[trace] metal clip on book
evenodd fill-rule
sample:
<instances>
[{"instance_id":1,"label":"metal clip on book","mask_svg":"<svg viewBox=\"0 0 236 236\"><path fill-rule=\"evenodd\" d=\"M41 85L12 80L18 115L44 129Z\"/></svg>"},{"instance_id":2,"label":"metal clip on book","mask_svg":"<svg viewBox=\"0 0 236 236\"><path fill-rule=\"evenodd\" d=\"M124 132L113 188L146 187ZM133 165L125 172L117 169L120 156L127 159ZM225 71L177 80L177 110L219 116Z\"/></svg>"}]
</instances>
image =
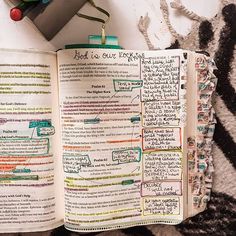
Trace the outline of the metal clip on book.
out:
<instances>
[{"instance_id":1,"label":"metal clip on book","mask_svg":"<svg viewBox=\"0 0 236 236\"><path fill-rule=\"evenodd\" d=\"M79 44L65 45L66 50L67 49L76 48L103 48L118 49L122 49L122 48L118 43L118 37L114 36L107 36L105 31L106 25L110 18L110 13L107 12L107 11L100 7L96 6L96 5L93 0L91 0L87 1L91 4L91 6L95 8L99 11L106 15L107 19L106 20L96 17L90 16L80 13L77 12L76 15L83 18L90 20L95 21L102 23L101 30L101 35L89 35L88 38L88 43L86 44Z\"/></svg>"}]
</instances>

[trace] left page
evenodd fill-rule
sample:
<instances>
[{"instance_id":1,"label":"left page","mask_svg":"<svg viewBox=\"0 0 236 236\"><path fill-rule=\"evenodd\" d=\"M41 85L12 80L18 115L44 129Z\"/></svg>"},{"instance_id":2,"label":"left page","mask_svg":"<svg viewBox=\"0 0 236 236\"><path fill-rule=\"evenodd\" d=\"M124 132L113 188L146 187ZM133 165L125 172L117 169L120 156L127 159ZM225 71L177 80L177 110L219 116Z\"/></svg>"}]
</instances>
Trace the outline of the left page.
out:
<instances>
[{"instance_id":1,"label":"left page","mask_svg":"<svg viewBox=\"0 0 236 236\"><path fill-rule=\"evenodd\" d=\"M12 50L1 49L0 60L0 188L0 232L13 232L42 231L54 228L62 224L63 212L63 201L59 186L60 182L60 158L59 147L60 143L59 133L57 87L56 57L55 53L50 53L34 51Z\"/></svg>"}]
</instances>

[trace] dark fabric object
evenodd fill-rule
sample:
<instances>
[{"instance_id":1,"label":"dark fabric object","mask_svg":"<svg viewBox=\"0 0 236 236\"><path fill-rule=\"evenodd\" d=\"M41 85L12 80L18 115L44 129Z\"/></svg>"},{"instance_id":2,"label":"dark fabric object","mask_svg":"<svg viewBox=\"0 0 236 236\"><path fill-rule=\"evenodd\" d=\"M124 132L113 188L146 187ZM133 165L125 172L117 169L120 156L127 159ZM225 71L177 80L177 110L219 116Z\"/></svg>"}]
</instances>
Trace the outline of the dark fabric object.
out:
<instances>
[{"instance_id":1,"label":"dark fabric object","mask_svg":"<svg viewBox=\"0 0 236 236\"><path fill-rule=\"evenodd\" d=\"M212 25L209 21L205 20L207 21L204 21L200 24L199 29L199 48L202 49L206 49L208 45L208 44L213 38L214 34Z\"/></svg>"},{"instance_id":2,"label":"dark fabric object","mask_svg":"<svg viewBox=\"0 0 236 236\"><path fill-rule=\"evenodd\" d=\"M222 14L226 23L221 32L219 44L219 47L215 55L215 62L218 69L215 73L218 79L216 91L221 97L224 101L228 109L234 114L236 114L236 94L234 89L230 83L228 76L231 68L230 66L233 59L234 47L235 47L236 39L236 7L233 3L223 8Z\"/></svg>"},{"instance_id":3,"label":"dark fabric object","mask_svg":"<svg viewBox=\"0 0 236 236\"><path fill-rule=\"evenodd\" d=\"M174 43L173 43L168 47L165 49L179 49L180 47L179 41L177 40L176 39Z\"/></svg>"},{"instance_id":4,"label":"dark fabric object","mask_svg":"<svg viewBox=\"0 0 236 236\"><path fill-rule=\"evenodd\" d=\"M234 167L235 169L236 167L236 144L233 140L233 139L228 132L221 123L219 119L216 116L217 121L216 128L215 126L214 140L218 146L223 152L225 156L231 163Z\"/></svg>"},{"instance_id":5,"label":"dark fabric object","mask_svg":"<svg viewBox=\"0 0 236 236\"><path fill-rule=\"evenodd\" d=\"M52 231L51 236L61 236L59 235L66 236L70 236L71 234L71 232L64 228L66 227L62 226L58 228L57 228Z\"/></svg>"},{"instance_id":6,"label":"dark fabric object","mask_svg":"<svg viewBox=\"0 0 236 236\"><path fill-rule=\"evenodd\" d=\"M133 227L125 229L120 230L124 233L126 234L124 235L131 236L154 236L154 235L149 229L144 226L141 226L137 227Z\"/></svg>"},{"instance_id":7,"label":"dark fabric object","mask_svg":"<svg viewBox=\"0 0 236 236\"><path fill-rule=\"evenodd\" d=\"M207 236L236 236L236 200L232 197L226 194L217 192L212 192L211 200L208 205L208 209L176 226L176 227L183 235L188 236L198 236L202 235Z\"/></svg>"}]
</instances>

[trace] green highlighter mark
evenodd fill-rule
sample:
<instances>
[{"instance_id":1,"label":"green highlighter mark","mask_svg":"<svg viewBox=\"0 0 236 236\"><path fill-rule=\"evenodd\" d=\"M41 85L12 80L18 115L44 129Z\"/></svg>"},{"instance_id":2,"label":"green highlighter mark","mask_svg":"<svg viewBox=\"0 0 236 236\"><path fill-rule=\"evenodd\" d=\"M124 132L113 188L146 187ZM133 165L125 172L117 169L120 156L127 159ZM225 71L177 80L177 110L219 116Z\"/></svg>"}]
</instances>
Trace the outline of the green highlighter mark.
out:
<instances>
[{"instance_id":1,"label":"green highlighter mark","mask_svg":"<svg viewBox=\"0 0 236 236\"><path fill-rule=\"evenodd\" d=\"M133 116L135 117L131 117L130 121L132 122L130 123L137 123L142 119L138 116Z\"/></svg>"},{"instance_id":2,"label":"green highlighter mark","mask_svg":"<svg viewBox=\"0 0 236 236\"><path fill-rule=\"evenodd\" d=\"M17 169L13 170L13 173L31 173L31 170L29 169L23 168L25 169Z\"/></svg>"},{"instance_id":3,"label":"green highlighter mark","mask_svg":"<svg viewBox=\"0 0 236 236\"><path fill-rule=\"evenodd\" d=\"M123 185L129 185L134 184L134 180L130 179L131 180L125 180L120 183Z\"/></svg>"},{"instance_id":4,"label":"green highlighter mark","mask_svg":"<svg viewBox=\"0 0 236 236\"><path fill-rule=\"evenodd\" d=\"M84 119L84 124L96 124L100 123L100 118L95 118L91 119Z\"/></svg>"},{"instance_id":5,"label":"green highlighter mark","mask_svg":"<svg viewBox=\"0 0 236 236\"><path fill-rule=\"evenodd\" d=\"M52 124L50 120L44 120L40 121L30 121L29 124L29 128L42 127L52 127Z\"/></svg>"},{"instance_id":6,"label":"green highlighter mark","mask_svg":"<svg viewBox=\"0 0 236 236\"><path fill-rule=\"evenodd\" d=\"M38 180L39 178L39 176L37 175L21 176L11 175L13 176L8 176L0 177L0 181L7 181L5 180L13 181L28 180Z\"/></svg>"}]
</instances>

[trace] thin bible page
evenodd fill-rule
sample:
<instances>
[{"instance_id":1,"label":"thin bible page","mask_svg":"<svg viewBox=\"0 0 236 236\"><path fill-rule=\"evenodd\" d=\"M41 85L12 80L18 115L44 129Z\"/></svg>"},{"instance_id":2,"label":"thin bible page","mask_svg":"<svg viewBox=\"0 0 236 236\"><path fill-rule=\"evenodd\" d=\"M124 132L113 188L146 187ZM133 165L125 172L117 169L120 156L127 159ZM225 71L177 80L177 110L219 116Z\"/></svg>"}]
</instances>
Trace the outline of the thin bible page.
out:
<instances>
[{"instance_id":1,"label":"thin bible page","mask_svg":"<svg viewBox=\"0 0 236 236\"><path fill-rule=\"evenodd\" d=\"M58 110L56 55L53 53L46 53L34 51L18 50L9 50L1 49L0 60L0 152L0 202L1 206L0 217L0 232L19 232L40 231L54 228L62 224L63 214L63 195L59 189L62 172L59 172L61 160L60 149L59 115Z\"/></svg>"},{"instance_id":2,"label":"thin bible page","mask_svg":"<svg viewBox=\"0 0 236 236\"><path fill-rule=\"evenodd\" d=\"M72 49L58 51L58 61L62 134L63 158L65 177L65 225L68 229L76 231L98 231L140 225L157 223L176 224L183 220L183 166L182 162L184 149L183 144L186 114L185 113L185 101L186 63L182 50L152 51L141 51L89 49Z\"/></svg>"}]
</instances>

